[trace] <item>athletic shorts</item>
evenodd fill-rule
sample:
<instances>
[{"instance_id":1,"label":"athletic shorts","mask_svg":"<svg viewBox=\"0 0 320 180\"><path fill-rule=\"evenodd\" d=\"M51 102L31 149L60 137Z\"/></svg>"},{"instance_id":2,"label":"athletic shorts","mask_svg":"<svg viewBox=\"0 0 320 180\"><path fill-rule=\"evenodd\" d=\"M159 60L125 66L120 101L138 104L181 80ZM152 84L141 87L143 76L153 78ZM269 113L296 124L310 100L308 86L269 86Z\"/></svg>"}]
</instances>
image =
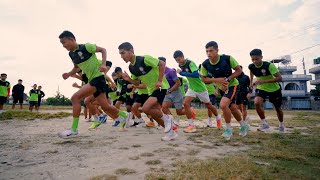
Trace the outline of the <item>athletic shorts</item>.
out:
<instances>
[{"instance_id":1,"label":"athletic shorts","mask_svg":"<svg viewBox=\"0 0 320 180\"><path fill-rule=\"evenodd\" d=\"M149 95L147 94L137 94L136 98L135 98L134 102L137 103L141 104L142 107L143 105L147 100L149 97Z\"/></svg>"},{"instance_id":2,"label":"athletic shorts","mask_svg":"<svg viewBox=\"0 0 320 180\"><path fill-rule=\"evenodd\" d=\"M205 103L209 103L210 101L208 93L208 91L198 92L194 91L190 89L188 89L186 95L184 96L195 97L193 98L198 97L201 102Z\"/></svg>"},{"instance_id":3,"label":"athletic shorts","mask_svg":"<svg viewBox=\"0 0 320 180\"><path fill-rule=\"evenodd\" d=\"M173 104L174 104L175 109L182 109L183 107L183 98L182 93L179 87L178 89L177 89L166 95L163 101L165 102L169 102Z\"/></svg>"},{"instance_id":4,"label":"athletic shorts","mask_svg":"<svg viewBox=\"0 0 320 180\"><path fill-rule=\"evenodd\" d=\"M238 89L239 86L230 86L226 92L220 91L221 96L225 97L231 100L230 106L232 104L235 104L235 100L239 91L239 87Z\"/></svg>"},{"instance_id":5,"label":"athletic shorts","mask_svg":"<svg viewBox=\"0 0 320 180\"><path fill-rule=\"evenodd\" d=\"M212 95L209 95L209 98L212 105L215 105L216 101L216 96L214 94L210 94Z\"/></svg>"},{"instance_id":6,"label":"athletic shorts","mask_svg":"<svg viewBox=\"0 0 320 180\"><path fill-rule=\"evenodd\" d=\"M38 106L38 101L29 101L30 106Z\"/></svg>"},{"instance_id":7,"label":"athletic shorts","mask_svg":"<svg viewBox=\"0 0 320 180\"><path fill-rule=\"evenodd\" d=\"M14 97L13 102L15 104L19 102L19 104L22 104L23 102L23 97Z\"/></svg>"},{"instance_id":8,"label":"athletic shorts","mask_svg":"<svg viewBox=\"0 0 320 180\"><path fill-rule=\"evenodd\" d=\"M41 100L39 100L38 103L38 108L41 104Z\"/></svg>"},{"instance_id":9,"label":"athletic shorts","mask_svg":"<svg viewBox=\"0 0 320 180\"><path fill-rule=\"evenodd\" d=\"M134 102L136 95L137 94L134 94L132 99L130 96L131 95L126 95L126 101L125 102L127 106L132 106Z\"/></svg>"},{"instance_id":10,"label":"athletic shorts","mask_svg":"<svg viewBox=\"0 0 320 180\"><path fill-rule=\"evenodd\" d=\"M99 76L93 79L89 82L90 85L95 87L97 89L95 93L93 94L95 98L99 96L101 93L105 93L108 94L108 84L107 86L105 78L102 74L102 76Z\"/></svg>"},{"instance_id":11,"label":"athletic shorts","mask_svg":"<svg viewBox=\"0 0 320 180\"><path fill-rule=\"evenodd\" d=\"M151 97L156 97L159 104L162 105L164 99L166 95L167 89L160 89L162 90L158 89L154 91L153 92L150 96Z\"/></svg>"},{"instance_id":12,"label":"athletic shorts","mask_svg":"<svg viewBox=\"0 0 320 180\"><path fill-rule=\"evenodd\" d=\"M6 103L7 101L7 97L1 96L0 97L0 105L2 105Z\"/></svg>"},{"instance_id":13,"label":"athletic shorts","mask_svg":"<svg viewBox=\"0 0 320 180\"><path fill-rule=\"evenodd\" d=\"M267 92L262 90L256 89L256 96L262 97L261 98L265 101L267 97L269 97L269 101L277 108L281 107L282 103L282 96L281 89L278 90L273 92Z\"/></svg>"},{"instance_id":14,"label":"athletic shorts","mask_svg":"<svg viewBox=\"0 0 320 180\"><path fill-rule=\"evenodd\" d=\"M243 92L245 93L239 92L236 98L236 103L237 105L244 104L242 105L247 105L248 103L247 95L248 93Z\"/></svg>"}]
</instances>

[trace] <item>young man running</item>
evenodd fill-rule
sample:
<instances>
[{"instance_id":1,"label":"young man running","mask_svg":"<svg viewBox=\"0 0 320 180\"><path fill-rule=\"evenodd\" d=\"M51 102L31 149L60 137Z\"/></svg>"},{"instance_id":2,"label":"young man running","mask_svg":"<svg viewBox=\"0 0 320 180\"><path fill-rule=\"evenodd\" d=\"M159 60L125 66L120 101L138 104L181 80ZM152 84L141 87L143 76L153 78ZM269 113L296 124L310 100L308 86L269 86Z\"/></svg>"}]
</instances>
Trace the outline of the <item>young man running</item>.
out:
<instances>
[{"instance_id":1,"label":"young man running","mask_svg":"<svg viewBox=\"0 0 320 180\"><path fill-rule=\"evenodd\" d=\"M231 113L235 118L239 122L241 126L240 131L240 136L246 136L249 128L249 126L242 120L240 111L238 109L235 103L235 98L238 91L238 82L236 78L238 76L242 73L242 71L237 62L232 56L224 55L218 55L219 48L218 50L218 44L214 41L209 41L205 47L208 58L202 63L200 72L202 79L205 83L216 83L218 87L221 91L223 96L220 102L220 106L223 112L224 118L226 122L226 128L222 136L228 141L232 136L231 117ZM231 72L233 68L234 72Z\"/></svg>"},{"instance_id":2,"label":"young man running","mask_svg":"<svg viewBox=\"0 0 320 180\"><path fill-rule=\"evenodd\" d=\"M267 131L270 127L267 122L266 119L263 107L263 103L268 96L270 102L274 105L277 115L279 122L279 132L284 134L285 129L283 117L283 112L281 108L282 101L282 97L281 88L278 82L282 81L282 77L277 67L272 63L263 60L262 51L259 49L253 49L250 53L251 58L253 63L249 65L250 73L250 83L251 81L250 87L253 88L253 85L256 85L256 96L254 100L255 107L258 114L261 120L261 127L257 130L263 131ZM257 76L257 80L253 83L253 76Z\"/></svg>"},{"instance_id":3,"label":"young man running","mask_svg":"<svg viewBox=\"0 0 320 180\"><path fill-rule=\"evenodd\" d=\"M17 84L14 86L13 85L12 92L12 96L14 100L13 99L12 109L15 109L15 104L19 102L20 106L20 109L23 109L23 103L24 91L25 87L22 85L22 81L23 80L19 79Z\"/></svg>"},{"instance_id":4,"label":"young man running","mask_svg":"<svg viewBox=\"0 0 320 180\"><path fill-rule=\"evenodd\" d=\"M11 86L9 82L7 80L6 82L7 74L3 73L1 74L0 87L0 113L4 112L3 107L3 106L7 101L7 100L10 95L10 90Z\"/></svg>"},{"instance_id":5,"label":"young man running","mask_svg":"<svg viewBox=\"0 0 320 180\"><path fill-rule=\"evenodd\" d=\"M170 108L171 108L173 104L176 110L177 116L185 115L185 110L183 107L183 97L180 88L181 83L177 76L177 74L175 70L170 68L166 66L164 74L170 86L170 87L167 91L167 93L164 99L164 101L162 105L162 111L166 114L171 114L169 107ZM166 58L162 57L157 58L165 63L166 63Z\"/></svg>"},{"instance_id":6,"label":"young man running","mask_svg":"<svg viewBox=\"0 0 320 180\"><path fill-rule=\"evenodd\" d=\"M59 36L60 41L64 48L65 48L69 51L69 55L74 65L73 69L69 72L65 73L62 76L64 80L75 74L81 70L88 78L88 84L85 85L72 96L71 98L73 109L73 122L71 128L61 133L59 133L59 137L63 138L74 137L78 135L78 126L79 118L81 110L81 100L93 94L96 98L97 101L105 112L109 112L111 118L121 121L125 126L126 119L130 118L126 112L120 111L116 108L110 104L106 97L106 93L108 88L106 82L105 78L103 73L107 71L106 62L106 50L103 48L90 43L82 44L78 44L74 35L69 31L63 31ZM96 52L100 52L102 55L102 63L100 63L96 56Z\"/></svg>"},{"instance_id":7,"label":"young man running","mask_svg":"<svg viewBox=\"0 0 320 180\"><path fill-rule=\"evenodd\" d=\"M249 77L242 72L237 78L237 79L239 82L240 89L238 94L236 98L236 103L242 114L242 119L248 123L247 109L246 107L248 104L249 99L250 101L250 94L252 91L250 87L250 81ZM242 66L239 67L242 69Z\"/></svg>"},{"instance_id":8,"label":"young man running","mask_svg":"<svg viewBox=\"0 0 320 180\"><path fill-rule=\"evenodd\" d=\"M165 136L161 139L165 141L171 140L177 138L177 134L173 131L172 127L173 123L173 119L171 115L166 115L161 112L161 105L164 99L166 92L169 87L169 85L165 77L164 78L165 63L159 60L148 55L142 56L135 56L133 46L128 42L124 42L118 47L120 56L126 63L130 62L129 69L131 73L131 79L126 72L124 73L123 78L131 83L135 85L139 85L140 81L146 85L150 96L144 104L142 108L142 111L153 118L160 125L164 128Z\"/></svg>"},{"instance_id":9,"label":"young man running","mask_svg":"<svg viewBox=\"0 0 320 180\"><path fill-rule=\"evenodd\" d=\"M188 133L192 133L196 132L196 127L194 124L192 117L191 105L191 101L196 97L198 97L200 101L204 103L207 109L208 109L214 113L216 117L217 121L221 121L221 118L218 113L216 108L211 104L207 90L204 83L201 81L200 76L198 70L198 66L192 61L188 59L185 59L184 56L183 52L179 50L178 50L174 52L173 56L176 61L181 69L182 70L178 69L177 72L178 73L182 76L188 77L187 78L189 83L189 87L188 89L184 100L183 103L188 121L189 124L187 128L184 129L184 132Z\"/></svg>"}]
</instances>

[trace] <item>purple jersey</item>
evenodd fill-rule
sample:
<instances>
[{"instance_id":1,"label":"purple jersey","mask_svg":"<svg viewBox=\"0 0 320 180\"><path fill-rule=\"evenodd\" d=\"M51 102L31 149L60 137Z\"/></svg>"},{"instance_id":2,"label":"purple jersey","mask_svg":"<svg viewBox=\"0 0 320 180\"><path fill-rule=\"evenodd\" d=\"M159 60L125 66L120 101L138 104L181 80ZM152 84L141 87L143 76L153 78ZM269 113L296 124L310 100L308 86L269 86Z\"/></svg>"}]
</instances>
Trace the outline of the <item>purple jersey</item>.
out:
<instances>
[{"instance_id":1,"label":"purple jersey","mask_svg":"<svg viewBox=\"0 0 320 180\"><path fill-rule=\"evenodd\" d=\"M175 83L174 81L178 79L176 72L176 71L170 68L166 67L165 70L164 74L170 86L170 89Z\"/></svg>"}]
</instances>

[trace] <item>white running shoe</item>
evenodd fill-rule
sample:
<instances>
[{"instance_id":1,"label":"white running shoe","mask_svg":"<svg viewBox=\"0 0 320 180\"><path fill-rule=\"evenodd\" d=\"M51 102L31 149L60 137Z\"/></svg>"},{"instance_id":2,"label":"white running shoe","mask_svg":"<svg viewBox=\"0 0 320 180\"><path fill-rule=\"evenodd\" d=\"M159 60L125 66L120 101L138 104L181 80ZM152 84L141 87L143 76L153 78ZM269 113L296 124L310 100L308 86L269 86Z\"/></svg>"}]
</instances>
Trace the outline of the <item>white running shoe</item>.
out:
<instances>
[{"instance_id":1,"label":"white running shoe","mask_svg":"<svg viewBox=\"0 0 320 180\"><path fill-rule=\"evenodd\" d=\"M167 133L172 129L173 120L173 116L171 115L164 115L164 123L165 127L164 132Z\"/></svg>"},{"instance_id":2,"label":"white running shoe","mask_svg":"<svg viewBox=\"0 0 320 180\"><path fill-rule=\"evenodd\" d=\"M76 137L78 136L78 131L74 132L72 129L68 129L62 132L63 133L58 133L58 135L59 137L64 139Z\"/></svg>"},{"instance_id":3,"label":"white running shoe","mask_svg":"<svg viewBox=\"0 0 320 180\"><path fill-rule=\"evenodd\" d=\"M208 119L207 123L207 127L213 128L211 127L213 127L213 123L212 120Z\"/></svg>"},{"instance_id":4,"label":"white running shoe","mask_svg":"<svg viewBox=\"0 0 320 180\"><path fill-rule=\"evenodd\" d=\"M166 133L164 137L161 138L162 141L168 141L176 139L178 136L178 135L175 131L171 130L170 132Z\"/></svg>"}]
</instances>

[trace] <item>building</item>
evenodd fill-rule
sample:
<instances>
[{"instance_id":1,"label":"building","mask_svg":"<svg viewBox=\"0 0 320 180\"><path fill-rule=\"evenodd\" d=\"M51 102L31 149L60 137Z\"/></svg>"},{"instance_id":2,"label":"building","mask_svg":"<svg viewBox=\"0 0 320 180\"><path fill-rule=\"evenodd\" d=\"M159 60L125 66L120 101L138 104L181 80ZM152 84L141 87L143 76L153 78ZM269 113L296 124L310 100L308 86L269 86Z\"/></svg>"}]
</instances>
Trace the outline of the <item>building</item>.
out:
<instances>
[{"instance_id":1,"label":"building","mask_svg":"<svg viewBox=\"0 0 320 180\"><path fill-rule=\"evenodd\" d=\"M320 57L316 59L314 59L314 65L313 65L314 67L310 69L309 68L309 73L314 74L315 76L315 80L311 80L310 83L311 85L320 86Z\"/></svg>"}]
</instances>

